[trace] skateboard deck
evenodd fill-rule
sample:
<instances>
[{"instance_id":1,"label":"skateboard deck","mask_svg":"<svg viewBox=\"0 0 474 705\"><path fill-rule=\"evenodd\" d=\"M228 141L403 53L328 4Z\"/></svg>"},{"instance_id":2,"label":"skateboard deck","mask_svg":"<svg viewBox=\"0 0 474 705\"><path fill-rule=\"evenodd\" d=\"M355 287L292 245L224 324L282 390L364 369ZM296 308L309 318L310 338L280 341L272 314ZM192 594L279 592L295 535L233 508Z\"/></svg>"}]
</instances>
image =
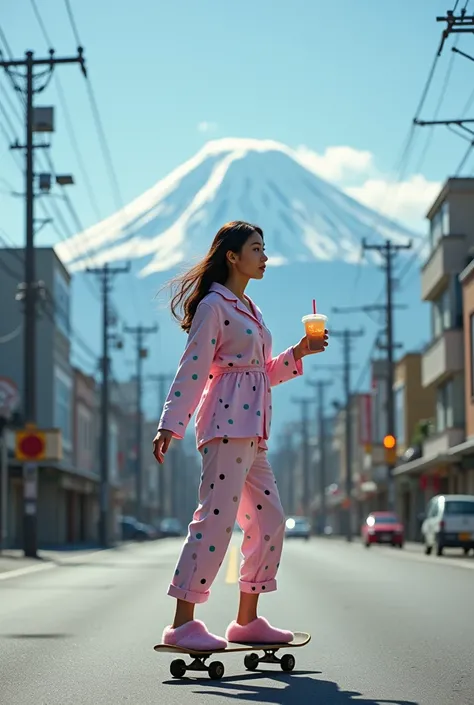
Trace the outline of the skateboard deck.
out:
<instances>
[{"instance_id":1,"label":"skateboard deck","mask_svg":"<svg viewBox=\"0 0 474 705\"><path fill-rule=\"evenodd\" d=\"M264 655L259 657L257 653L248 653L244 659L244 665L249 670L255 670L260 663L278 663L285 672L293 671L295 664L295 657L291 654L285 654L280 658L276 656L276 652L283 649L298 648L306 645L311 639L311 634L303 632L295 632L293 641L286 643L250 643L228 642L228 646L224 649L209 651L192 650L181 647L164 644L158 644L154 646L154 651L187 655L193 658L192 662L188 664L182 659L176 659L171 662L170 667L171 675L176 678L182 678L187 671L206 671L211 679L220 679L224 674L224 666L219 660L206 665L205 661L214 654L263 651Z\"/></svg>"}]
</instances>

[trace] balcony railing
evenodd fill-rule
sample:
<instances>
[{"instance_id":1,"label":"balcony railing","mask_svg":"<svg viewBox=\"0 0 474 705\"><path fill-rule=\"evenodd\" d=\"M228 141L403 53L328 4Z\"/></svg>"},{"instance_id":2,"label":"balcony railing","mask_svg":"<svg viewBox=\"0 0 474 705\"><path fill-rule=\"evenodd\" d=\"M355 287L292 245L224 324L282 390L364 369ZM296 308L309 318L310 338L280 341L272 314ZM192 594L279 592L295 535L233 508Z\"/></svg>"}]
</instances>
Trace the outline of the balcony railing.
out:
<instances>
[{"instance_id":1,"label":"balcony railing","mask_svg":"<svg viewBox=\"0 0 474 705\"><path fill-rule=\"evenodd\" d=\"M446 284L449 276L461 272L467 264L466 244L464 235L451 235L442 237L423 266L421 273L421 278L422 300L434 300Z\"/></svg>"},{"instance_id":2,"label":"balcony railing","mask_svg":"<svg viewBox=\"0 0 474 705\"><path fill-rule=\"evenodd\" d=\"M464 369L464 352L463 329L453 328L444 331L436 340L432 342L424 352L422 358L422 383L425 388L434 383L439 383L444 379Z\"/></svg>"}]
</instances>

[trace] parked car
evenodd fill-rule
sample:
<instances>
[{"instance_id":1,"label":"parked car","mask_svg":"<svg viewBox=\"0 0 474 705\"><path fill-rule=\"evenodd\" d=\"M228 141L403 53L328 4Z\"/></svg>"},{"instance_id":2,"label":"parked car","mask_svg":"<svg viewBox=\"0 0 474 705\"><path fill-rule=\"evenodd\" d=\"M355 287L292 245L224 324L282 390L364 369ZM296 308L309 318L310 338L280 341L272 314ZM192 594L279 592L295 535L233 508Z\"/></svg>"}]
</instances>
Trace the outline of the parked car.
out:
<instances>
[{"instance_id":1,"label":"parked car","mask_svg":"<svg viewBox=\"0 0 474 705\"><path fill-rule=\"evenodd\" d=\"M309 540L311 532L311 526L310 522L306 517L298 516L288 517L286 521L285 532L285 538L302 538L306 540Z\"/></svg>"},{"instance_id":2,"label":"parked car","mask_svg":"<svg viewBox=\"0 0 474 705\"><path fill-rule=\"evenodd\" d=\"M184 530L183 526L179 520L175 517L167 517L162 520L160 524L160 533L163 538L168 537L180 537L184 535Z\"/></svg>"},{"instance_id":3,"label":"parked car","mask_svg":"<svg viewBox=\"0 0 474 705\"><path fill-rule=\"evenodd\" d=\"M140 522L135 517L129 516L122 516L119 521L121 528L122 540L127 541L139 541L152 540L157 538L157 533L154 527L148 525Z\"/></svg>"},{"instance_id":4,"label":"parked car","mask_svg":"<svg viewBox=\"0 0 474 705\"><path fill-rule=\"evenodd\" d=\"M434 547L438 556L442 555L444 548L462 548L466 556L474 546L474 495L437 495L431 499L427 506L426 513L421 528L426 554L430 555Z\"/></svg>"},{"instance_id":5,"label":"parked car","mask_svg":"<svg viewBox=\"0 0 474 705\"><path fill-rule=\"evenodd\" d=\"M373 544L386 544L403 548L404 542L404 526L396 514L392 512L371 512L368 516L361 528L361 537L364 545L368 548Z\"/></svg>"}]
</instances>

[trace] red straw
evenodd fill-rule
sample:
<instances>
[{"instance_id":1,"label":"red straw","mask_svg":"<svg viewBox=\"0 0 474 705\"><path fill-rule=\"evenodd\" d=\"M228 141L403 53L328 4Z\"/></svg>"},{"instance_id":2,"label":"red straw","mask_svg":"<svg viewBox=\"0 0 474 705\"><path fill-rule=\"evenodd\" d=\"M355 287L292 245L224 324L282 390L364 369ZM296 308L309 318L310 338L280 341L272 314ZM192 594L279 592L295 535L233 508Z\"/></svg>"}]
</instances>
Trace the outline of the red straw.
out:
<instances>
[{"instance_id":1,"label":"red straw","mask_svg":"<svg viewBox=\"0 0 474 705\"><path fill-rule=\"evenodd\" d=\"M317 300L313 299L313 314L316 314L317 310L316 312L316 301Z\"/></svg>"}]
</instances>

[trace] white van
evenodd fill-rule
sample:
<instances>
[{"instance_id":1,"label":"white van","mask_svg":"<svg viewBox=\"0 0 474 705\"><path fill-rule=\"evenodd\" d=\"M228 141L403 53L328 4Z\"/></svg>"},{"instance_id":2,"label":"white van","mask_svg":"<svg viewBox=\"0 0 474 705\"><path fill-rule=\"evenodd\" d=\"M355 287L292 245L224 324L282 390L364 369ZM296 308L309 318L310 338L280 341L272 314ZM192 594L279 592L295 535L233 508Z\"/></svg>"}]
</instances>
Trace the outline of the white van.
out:
<instances>
[{"instance_id":1,"label":"white van","mask_svg":"<svg viewBox=\"0 0 474 705\"><path fill-rule=\"evenodd\" d=\"M421 532L424 540L425 552L428 556L435 546L438 557L442 555L444 548L463 548L466 556L470 549L474 549L474 495L439 495L432 498L427 507L426 515L421 527Z\"/></svg>"}]
</instances>

